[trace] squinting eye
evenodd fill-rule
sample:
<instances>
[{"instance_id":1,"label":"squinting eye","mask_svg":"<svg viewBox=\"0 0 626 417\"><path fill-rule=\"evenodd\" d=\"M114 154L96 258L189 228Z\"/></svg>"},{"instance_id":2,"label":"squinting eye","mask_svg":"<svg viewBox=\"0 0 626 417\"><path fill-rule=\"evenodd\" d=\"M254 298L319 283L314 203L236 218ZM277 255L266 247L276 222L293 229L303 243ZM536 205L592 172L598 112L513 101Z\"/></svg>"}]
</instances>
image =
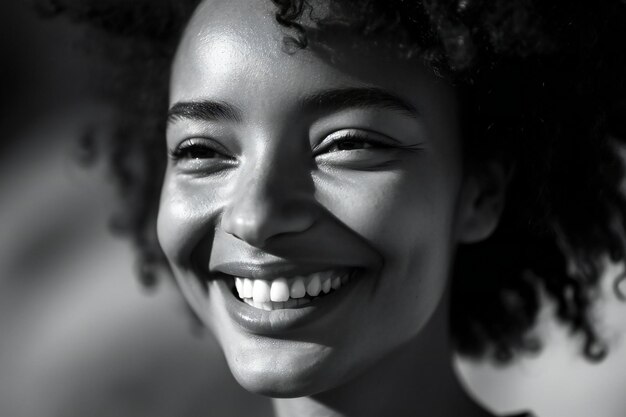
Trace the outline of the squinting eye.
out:
<instances>
[{"instance_id":1,"label":"squinting eye","mask_svg":"<svg viewBox=\"0 0 626 417\"><path fill-rule=\"evenodd\" d=\"M313 153L317 166L321 169L326 166L347 169L355 169L377 170L387 169L395 163L409 157L410 153L418 152L423 149L421 143L404 144L389 136L377 132L360 129L345 129L326 135L319 144L313 148Z\"/></svg>"},{"instance_id":2,"label":"squinting eye","mask_svg":"<svg viewBox=\"0 0 626 417\"><path fill-rule=\"evenodd\" d=\"M171 158L175 165L183 172L199 174L203 173L206 174L217 172L236 165L236 158L233 157L226 148L214 140L206 138L191 138L182 142L174 149L169 152Z\"/></svg>"},{"instance_id":3,"label":"squinting eye","mask_svg":"<svg viewBox=\"0 0 626 417\"><path fill-rule=\"evenodd\" d=\"M171 157L174 160L215 159L213 158L229 158L226 154L227 152L216 144L214 141L203 138L192 138L184 141L173 150L169 152Z\"/></svg>"},{"instance_id":4,"label":"squinting eye","mask_svg":"<svg viewBox=\"0 0 626 417\"><path fill-rule=\"evenodd\" d=\"M191 146L180 147L173 151L173 156L177 159L209 159L217 157L218 153L214 150L208 147L204 146L194 145L189 145Z\"/></svg>"},{"instance_id":5,"label":"squinting eye","mask_svg":"<svg viewBox=\"0 0 626 417\"><path fill-rule=\"evenodd\" d=\"M342 140L338 140L328 147L327 150L328 152L339 151L347 151L354 150L372 148L376 146L371 143L363 140L355 139L344 139Z\"/></svg>"},{"instance_id":6,"label":"squinting eye","mask_svg":"<svg viewBox=\"0 0 626 417\"><path fill-rule=\"evenodd\" d=\"M374 140L367 137L351 133L346 135L338 137L334 139L330 139L328 144L322 144L318 149L320 153L329 153L346 151L353 151L379 148L380 149L388 148L391 146Z\"/></svg>"}]
</instances>

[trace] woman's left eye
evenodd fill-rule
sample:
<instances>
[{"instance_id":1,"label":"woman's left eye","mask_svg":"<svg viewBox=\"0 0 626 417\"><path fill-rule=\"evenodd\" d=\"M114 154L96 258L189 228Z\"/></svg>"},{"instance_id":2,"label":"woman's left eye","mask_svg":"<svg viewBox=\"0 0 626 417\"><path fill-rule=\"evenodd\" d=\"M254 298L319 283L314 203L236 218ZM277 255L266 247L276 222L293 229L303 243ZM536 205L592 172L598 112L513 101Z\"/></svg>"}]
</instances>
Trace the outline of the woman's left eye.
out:
<instances>
[{"instance_id":1,"label":"woman's left eye","mask_svg":"<svg viewBox=\"0 0 626 417\"><path fill-rule=\"evenodd\" d=\"M420 142L406 144L388 136L377 132L364 130L350 130L346 129L328 134L318 145L313 148L313 153L318 167L329 166L340 168L362 170L387 169L410 157L410 154L421 151L423 148Z\"/></svg>"},{"instance_id":2,"label":"woman's left eye","mask_svg":"<svg viewBox=\"0 0 626 417\"><path fill-rule=\"evenodd\" d=\"M391 147L391 146L364 136L353 134L349 134L335 138L329 138L327 144L322 143L322 144L316 148L319 153L326 153L341 152L374 149L386 149Z\"/></svg>"},{"instance_id":3,"label":"woman's left eye","mask_svg":"<svg viewBox=\"0 0 626 417\"><path fill-rule=\"evenodd\" d=\"M326 150L328 152L347 151L380 147L380 145L358 138L345 138L347 139L337 140L333 142Z\"/></svg>"}]
</instances>

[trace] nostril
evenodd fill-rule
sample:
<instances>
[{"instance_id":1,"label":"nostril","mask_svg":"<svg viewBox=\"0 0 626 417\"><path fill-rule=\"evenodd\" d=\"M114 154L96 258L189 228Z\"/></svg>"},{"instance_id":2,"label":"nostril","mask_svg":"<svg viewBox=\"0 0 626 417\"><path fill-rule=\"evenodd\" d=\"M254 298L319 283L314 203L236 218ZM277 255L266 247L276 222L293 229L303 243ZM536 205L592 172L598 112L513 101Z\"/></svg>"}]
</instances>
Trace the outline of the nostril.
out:
<instances>
[{"instance_id":1,"label":"nostril","mask_svg":"<svg viewBox=\"0 0 626 417\"><path fill-rule=\"evenodd\" d=\"M315 221L315 209L302 206L299 210L279 210L275 208L271 210L258 208L255 210L232 210L224 213L221 220L221 228L227 233L255 247L262 247L271 239L280 236L295 234L303 232L311 228Z\"/></svg>"},{"instance_id":2,"label":"nostril","mask_svg":"<svg viewBox=\"0 0 626 417\"><path fill-rule=\"evenodd\" d=\"M295 181L293 176L273 166L273 171L264 175L247 176L233 187L229 201L224 207L221 218L221 227L226 233L257 247L265 245L268 240L276 236L303 232L311 227L314 222L318 212L317 205L312 188L301 180Z\"/></svg>"},{"instance_id":3,"label":"nostril","mask_svg":"<svg viewBox=\"0 0 626 417\"><path fill-rule=\"evenodd\" d=\"M222 218L222 228L227 233L254 246L262 245L265 242L263 220L253 213L231 213L229 214L225 214Z\"/></svg>"},{"instance_id":4,"label":"nostril","mask_svg":"<svg viewBox=\"0 0 626 417\"><path fill-rule=\"evenodd\" d=\"M260 248L264 247L267 239L264 234L257 231L250 230L244 230L236 231L231 234L238 239L244 241L252 246Z\"/></svg>"}]
</instances>

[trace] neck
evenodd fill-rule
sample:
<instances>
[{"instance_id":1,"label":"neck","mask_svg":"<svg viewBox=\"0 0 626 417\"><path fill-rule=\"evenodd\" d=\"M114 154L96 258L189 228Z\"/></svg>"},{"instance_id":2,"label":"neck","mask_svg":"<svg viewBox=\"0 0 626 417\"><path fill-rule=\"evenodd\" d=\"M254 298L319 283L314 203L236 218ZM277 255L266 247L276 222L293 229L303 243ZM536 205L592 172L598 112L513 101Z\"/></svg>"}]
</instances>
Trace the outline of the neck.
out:
<instances>
[{"instance_id":1,"label":"neck","mask_svg":"<svg viewBox=\"0 0 626 417\"><path fill-rule=\"evenodd\" d=\"M278 417L303 416L343 417L393 415L430 416L448 416L485 417L490 415L472 401L459 383L452 365L452 352L448 331L448 304L444 301L416 338L411 340L384 358L361 375L339 387L313 396L288 399L274 399L273 403Z\"/></svg>"}]
</instances>

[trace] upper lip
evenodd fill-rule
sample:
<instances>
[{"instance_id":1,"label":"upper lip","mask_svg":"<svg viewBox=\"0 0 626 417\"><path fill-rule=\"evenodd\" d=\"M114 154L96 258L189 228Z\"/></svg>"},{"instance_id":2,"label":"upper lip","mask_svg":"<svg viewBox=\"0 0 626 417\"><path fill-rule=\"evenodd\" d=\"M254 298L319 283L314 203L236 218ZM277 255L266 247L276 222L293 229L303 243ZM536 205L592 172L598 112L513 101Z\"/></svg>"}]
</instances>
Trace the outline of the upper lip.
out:
<instances>
[{"instance_id":1,"label":"upper lip","mask_svg":"<svg viewBox=\"0 0 626 417\"><path fill-rule=\"evenodd\" d=\"M225 262L211 266L211 272L216 272L243 278L271 280L281 277L286 277L307 275L316 272L325 271L331 269L345 268L345 266L322 264L294 264L282 262L263 263L261 262Z\"/></svg>"}]
</instances>

